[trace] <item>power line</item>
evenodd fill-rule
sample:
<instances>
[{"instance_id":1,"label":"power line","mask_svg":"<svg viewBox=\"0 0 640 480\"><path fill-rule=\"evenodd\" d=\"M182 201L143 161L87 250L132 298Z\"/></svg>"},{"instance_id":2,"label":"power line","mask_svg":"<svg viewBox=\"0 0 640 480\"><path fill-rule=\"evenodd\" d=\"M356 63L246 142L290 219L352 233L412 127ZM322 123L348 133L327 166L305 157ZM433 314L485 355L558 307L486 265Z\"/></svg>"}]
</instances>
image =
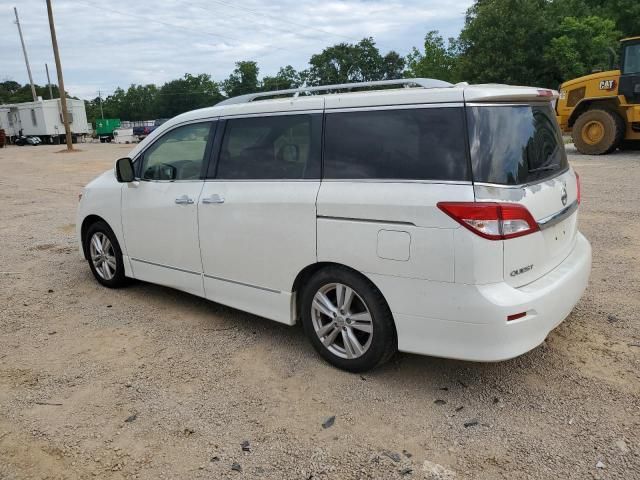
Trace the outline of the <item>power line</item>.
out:
<instances>
[{"instance_id":1,"label":"power line","mask_svg":"<svg viewBox=\"0 0 640 480\"><path fill-rule=\"evenodd\" d=\"M110 13L130 18L136 18L175 29L192 32L201 35L211 36L236 42L242 42L245 40L239 38L208 31L186 27L183 25L165 21L156 18L129 12L125 12L111 8L107 9L85 0L76 0L80 3L87 7L98 9L103 13ZM262 12L239 5L229 3L222 0L209 0L215 3L225 6L244 10L253 14L272 18L283 23L288 23L306 29L315 30L324 34L339 37L356 42L361 41L339 34L335 33L319 28L278 18ZM272 50L262 54L259 56L255 55L249 59L257 62L267 56L271 55L277 51L281 51L291 53L292 49L273 45L263 45L263 47ZM213 13L211 10L199 5L185 4L206 11ZM300 34L295 32L288 32L300 36ZM184 95L184 93L177 93L177 95ZM285 31L280 28L275 30ZM261 22L256 22L265 25L267 25ZM233 45L238 47L241 45Z\"/></svg>"},{"instance_id":2,"label":"power line","mask_svg":"<svg viewBox=\"0 0 640 480\"><path fill-rule=\"evenodd\" d=\"M98 9L103 13L111 13L127 17L138 18L150 22L186 31L188 31L202 35L206 35L233 41L237 42L241 42L244 40L239 38L212 32L185 27L184 25L177 24L142 15L136 14L129 12L124 12L111 8L105 10L104 8L86 1L81 0L77 0L78 2L90 7ZM282 51L290 53L292 48L279 47L271 45L267 45L267 49ZM262 54L262 57L269 55L274 52ZM255 57L249 57L253 60L257 61L259 59Z\"/></svg>"},{"instance_id":3,"label":"power line","mask_svg":"<svg viewBox=\"0 0 640 480\"><path fill-rule=\"evenodd\" d=\"M320 28L291 21L276 17L274 15L252 9L238 4L234 4L226 2L222 0L210 0L211 2L216 3L237 9L245 10L246 11L262 17L268 17L273 19L282 23L288 23L302 28L307 29L315 30L326 35L330 35L343 38L347 40L354 41L359 41L347 36L328 31Z\"/></svg>"},{"instance_id":4,"label":"power line","mask_svg":"<svg viewBox=\"0 0 640 480\"><path fill-rule=\"evenodd\" d=\"M155 18L129 12L125 12L110 8L106 10L98 5L89 2L85 0L77 0L81 3L87 6L99 9L104 13L112 13L123 16L136 18L166 26L188 31L202 35L206 35L242 43L245 39L198 29L190 28L183 25L159 20ZM326 35L330 35L340 37L357 43L361 40L330 32L326 30L311 26L274 17L272 15L264 14L255 10L218 0L210 0L216 3L226 6L243 9L256 15L267 16L283 23L287 23L298 26L305 29L315 30ZM258 56L248 57L252 60L257 61L278 51L291 53L293 49L285 47L279 47L275 45L263 45L268 51ZM211 10L199 5L182 3L199 9L213 13ZM298 32L290 31L274 28L277 30L305 38ZM305 53L315 54L310 51ZM384 47L384 45L378 44L378 46ZM256 22L265 25L263 22ZM309 38L319 38L317 37L306 37ZM298 48L296 51L301 52ZM237 14L234 18L238 18ZM234 45L237 47L241 45Z\"/></svg>"},{"instance_id":5,"label":"power line","mask_svg":"<svg viewBox=\"0 0 640 480\"><path fill-rule=\"evenodd\" d=\"M240 9L261 17L268 17L281 23L285 23L298 26L306 30L315 30L324 36L313 35L306 35L302 32L284 28L279 28L261 21L244 17L243 20L262 25L274 30L303 38L308 38L317 40L322 39L327 35L330 35L352 41L357 43L361 40L328 31L314 27L293 22L267 14L262 13L236 4L231 4L218 0L210 0L224 6L232 7L235 9ZM213 10L197 4L189 3L183 3L185 4L214 14ZM228 15L228 18L243 18L239 15Z\"/></svg>"},{"instance_id":6,"label":"power line","mask_svg":"<svg viewBox=\"0 0 640 480\"><path fill-rule=\"evenodd\" d=\"M151 95L160 96L186 95L207 94L215 94L215 92L207 91L201 91L195 90L187 92L161 92L159 90L155 92ZM98 93L107 96L107 98L115 93L115 90L111 92L107 92L99 90ZM123 90L126 94L126 90Z\"/></svg>"}]
</instances>

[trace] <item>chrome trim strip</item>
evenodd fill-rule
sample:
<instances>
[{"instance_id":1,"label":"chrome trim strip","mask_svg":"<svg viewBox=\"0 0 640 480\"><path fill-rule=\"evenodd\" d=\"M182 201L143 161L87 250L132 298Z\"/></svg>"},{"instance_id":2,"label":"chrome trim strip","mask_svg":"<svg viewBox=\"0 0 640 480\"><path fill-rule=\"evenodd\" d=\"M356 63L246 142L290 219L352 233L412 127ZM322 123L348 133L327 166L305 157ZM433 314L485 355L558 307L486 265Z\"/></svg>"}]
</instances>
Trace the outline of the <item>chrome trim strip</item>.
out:
<instances>
[{"instance_id":1,"label":"chrome trim strip","mask_svg":"<svg viewBox=\"0 0 640 480\"><path fill-rule=\"evenodd\" d=\"M554 214L544 218L537 222L540 230L544 230L553 226L557 224L565 219L571 215L577 210L579 205L577 199L574 202L560 211Z\"/></svg>"},{"instance_id":2,"label":"chrome trim strip","mask_svg":"<svg viewBox=\"0 0 640 480\"><path fill-rule=\"evenodd\" d=\"M292 183L309 182L313 182L319 185L321 181L319 178L313 179L248 179L232 179L212 178L208 178L204 180L207 183L220 183L224 182L235 183L275 183L273 182L282 183Z\"/></svg>"},{"instance_id":3,"label":"chrome trim strip","mask_svg":"<svg viewBox=\"0 0 640 480\"><path fill-rule=\"evenodd\" d=\"M517 106L545 106L550 104L551 100L532 100L530 101L526 100L520 101L506 100L505 102L501 102L495 100L488 102L475 101L466 103L466 106L471 107L494 107ZM544 97L548 99L550 97Z\"/></svg>"},{"instance_id":4,"label":"chrome trim strip","mask_svg":"<svg viewBox=\"0 0 640 480\"><path fill-rule=\"evenodd\" d=\"M472 181L426 180L394 179L319 179L321 178L309 179L230 179L208 178L204 182L229 182L236 183L240 182L247 183L296 183L300 182L329 183L394 183L403 184L407 183L416 184L434 184L459 185L472 186Z\"/></svg>"},{"instance_id":5,"label":"chrome trim strip","mask_svg":"<svg viewBox=\"0 0 640 480\"><path fill-rule=\"evenodd\" d=\"M134 258L130 258L131 261L133 261L142 263L154 266L165 268L181 272L196 275L201 275L201 273L170 266L156 263L139 259Z\"/></svg>"},{"instance_id":6,"label":"chrome trim strip","mask_svg":"<svg viewBox=\"0 0 640 480\"><path fill-rule=\"evenodd\" d=\"M265 287L263 287L251 284L233 280L227 279L220 277L204 274L204 277L230 283L244 286L279 294L282 293L281 291Z\"/></svg>"},{"instance_id":7,"label":"chrome trim strip","mask_svg":"<svg viewBox=\"0 0 640 480\"><path fill-rule=\"evenodd\" d=\"M368 111L391 110L416 109L429 108L463 108L465 103L461 100L457 102L427 103L421 104L399 104L377 105L349 107L325 108L325 113L329 114L334 113L349 112Z\"/></svg>"},{"instance_id":8,"label":"chrome trim strip","mask_svg":"<svg viewBox=\"0 0 640 480\"><path fill-rule=\"evenodd\" d=\"M256 118L276 116L287 116L311 114L322 114L324 110L320 109L301 109L299 110L281 110L269 112L242 113L232 114L224 114L219 117L222 120L228 120L246 118Z\"/></svg>"},{"instance_id":9,"label":"chrome trim strip","mask_svg":"<svg viewBox=\"0 0 640 480\"><path fill-rule=\"evenodd\" d=\"M134 258L130 258L131 262L132 261L138 262L150 265L169 269L185 273L196 275L204 275L204 277L249 287L270 292L279 294L282 293L281 291L242 282L209 275L174 267Z\"/></svg>"},{"instance_id":10,"label":"chrome trim strip","mask_svg":"<svg viewBox=\"0 0 640 480\"><path fill-rule=\"evenodd\" d=\"M479 186L496 188L511 189L525 188L534 185L552 180L570 171L570 166L560 171L551 171L556 174L532 182L514 185L497 184L493 183L483 182L474 182L474 186Z\"/></svg>"},{"instance_id":11,"label":"chrome trim strip","mask_svg":"<svg viewBox=\"0 0 640 480\"><path fill-rule=\"evenodd\" d=\"M376 179L372 178L354 179L339 179L323 178L321 182L344 183L401 183L424 184L435 184L458 185L463 185L470 186L474 184L471 181L463 180L422 180L400 179Z\"/></svg>"},{"instance_id":12,"label":"chrome trim strip","mask_svg":"<svg viewBox=\"0 0 640 480\"><path fill-rule=\"evenodd\" d=\"M205 180L201 179L191 179L169 180L159 180L151 179L139 178L135 178L136 181L152 183L185 183L202 182Z\"/></svg>"},{"instance_id":13,"label":"chrome trim strip","mask_svg":"<svg viewBox=\"0 0 640 480\"><path fill-rule=\"evenodd\" d=\"M363 218L342 217L334 216L317 215L318 220L319 219L335 220L342 221L350 221L366 223L381 223L394 225L415 226L415 223L402 221L386 220Z\"/></svg>"}]
</instances>

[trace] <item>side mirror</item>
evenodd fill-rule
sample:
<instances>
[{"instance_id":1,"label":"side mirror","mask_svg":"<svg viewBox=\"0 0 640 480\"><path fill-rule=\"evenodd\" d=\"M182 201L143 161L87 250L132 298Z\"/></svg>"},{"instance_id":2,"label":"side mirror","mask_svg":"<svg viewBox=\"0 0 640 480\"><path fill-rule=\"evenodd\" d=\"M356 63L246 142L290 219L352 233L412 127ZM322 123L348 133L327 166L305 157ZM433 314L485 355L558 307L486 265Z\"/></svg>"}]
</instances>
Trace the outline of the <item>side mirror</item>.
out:
<instances>
[{"instance_id":1,"label":"side mirror","mask_svg":"<svg viewBox=\"0 0 640 480\"><path fill-rule=\"evenodd\" d=\"M133 165L131 158L127 157L117 159L115 168L117 181L121 183L128 183L134 181L135 177Z\"/></svg>"}]
</instances>

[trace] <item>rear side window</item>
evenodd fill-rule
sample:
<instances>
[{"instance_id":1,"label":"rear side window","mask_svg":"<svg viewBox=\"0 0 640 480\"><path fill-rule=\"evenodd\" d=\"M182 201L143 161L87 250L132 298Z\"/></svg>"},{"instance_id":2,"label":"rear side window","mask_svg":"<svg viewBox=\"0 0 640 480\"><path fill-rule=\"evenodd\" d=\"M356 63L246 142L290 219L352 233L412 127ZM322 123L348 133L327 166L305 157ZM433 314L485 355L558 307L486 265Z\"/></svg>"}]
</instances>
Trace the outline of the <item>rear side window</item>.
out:
<instances>
[{"instance_id":1,"label":"rear side window","mask_svg":"<svg viewBox=\"0 0 640 480\"><path fill-rule=\"evenodd\" d=\"M462 107L442 107L327 113L325 128L324 179L399 179L422 180L470 180L470 175L465 144Z\"/></svg>"},{"instance_id":2,"label":"rear side window","mask_svg":"<svg viewBox=\"0 0 640 480\"><path fill-rule=\"evenodd\" d=\"M543 105L519 105L517 106L481 106L468 108L468 119L471 159L474 181L498 184L513 185L535 182L553 176L567 168L568 164L561 135L551 106Z\"/></svg>"},{"instance_id":3,"label":"rear side window","mask_svg":"<svg viewBox=\"0 0 640 480\"><path fill-rule=\"evenodd\" d=\"M320 170L321 114L300 114L299 115L269 116L227 120L218 163L216 178L241 180L258 179L319 179Z\"/></svg>"}]
</instances>

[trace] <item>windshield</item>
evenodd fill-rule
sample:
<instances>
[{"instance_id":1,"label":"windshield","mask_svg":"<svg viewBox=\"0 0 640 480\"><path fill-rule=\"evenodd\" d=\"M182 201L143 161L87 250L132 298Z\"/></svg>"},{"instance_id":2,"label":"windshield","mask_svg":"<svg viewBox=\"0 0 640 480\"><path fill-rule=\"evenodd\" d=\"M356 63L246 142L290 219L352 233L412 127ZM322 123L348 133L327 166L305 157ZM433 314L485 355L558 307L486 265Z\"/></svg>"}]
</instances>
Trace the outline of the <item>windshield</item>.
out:
<instances>
[{"instance_id":1,"label":"windshield","mask_svg":"<svg viewBox=\"0 0 640 480\"><path fill-rule=\"evenodd\" d=\"M509 106L478 106L468 108L468 121L471 161L474 181L479 182L510 185L516 185L534 182L557 174L567 168L568 164L561 135L551 105L511 105Z\"/></svg>"},{"instance_id":2,"label":"windshield","mask_svg":"<svg viewBox=\"0 0 640 480\"><path fill-rule=\"evenodd\" d=\"M625 49L624 57L623 74L631 74L640 73L640 42L635 44L627 45Z\"/></svg>"}]
</instances>

